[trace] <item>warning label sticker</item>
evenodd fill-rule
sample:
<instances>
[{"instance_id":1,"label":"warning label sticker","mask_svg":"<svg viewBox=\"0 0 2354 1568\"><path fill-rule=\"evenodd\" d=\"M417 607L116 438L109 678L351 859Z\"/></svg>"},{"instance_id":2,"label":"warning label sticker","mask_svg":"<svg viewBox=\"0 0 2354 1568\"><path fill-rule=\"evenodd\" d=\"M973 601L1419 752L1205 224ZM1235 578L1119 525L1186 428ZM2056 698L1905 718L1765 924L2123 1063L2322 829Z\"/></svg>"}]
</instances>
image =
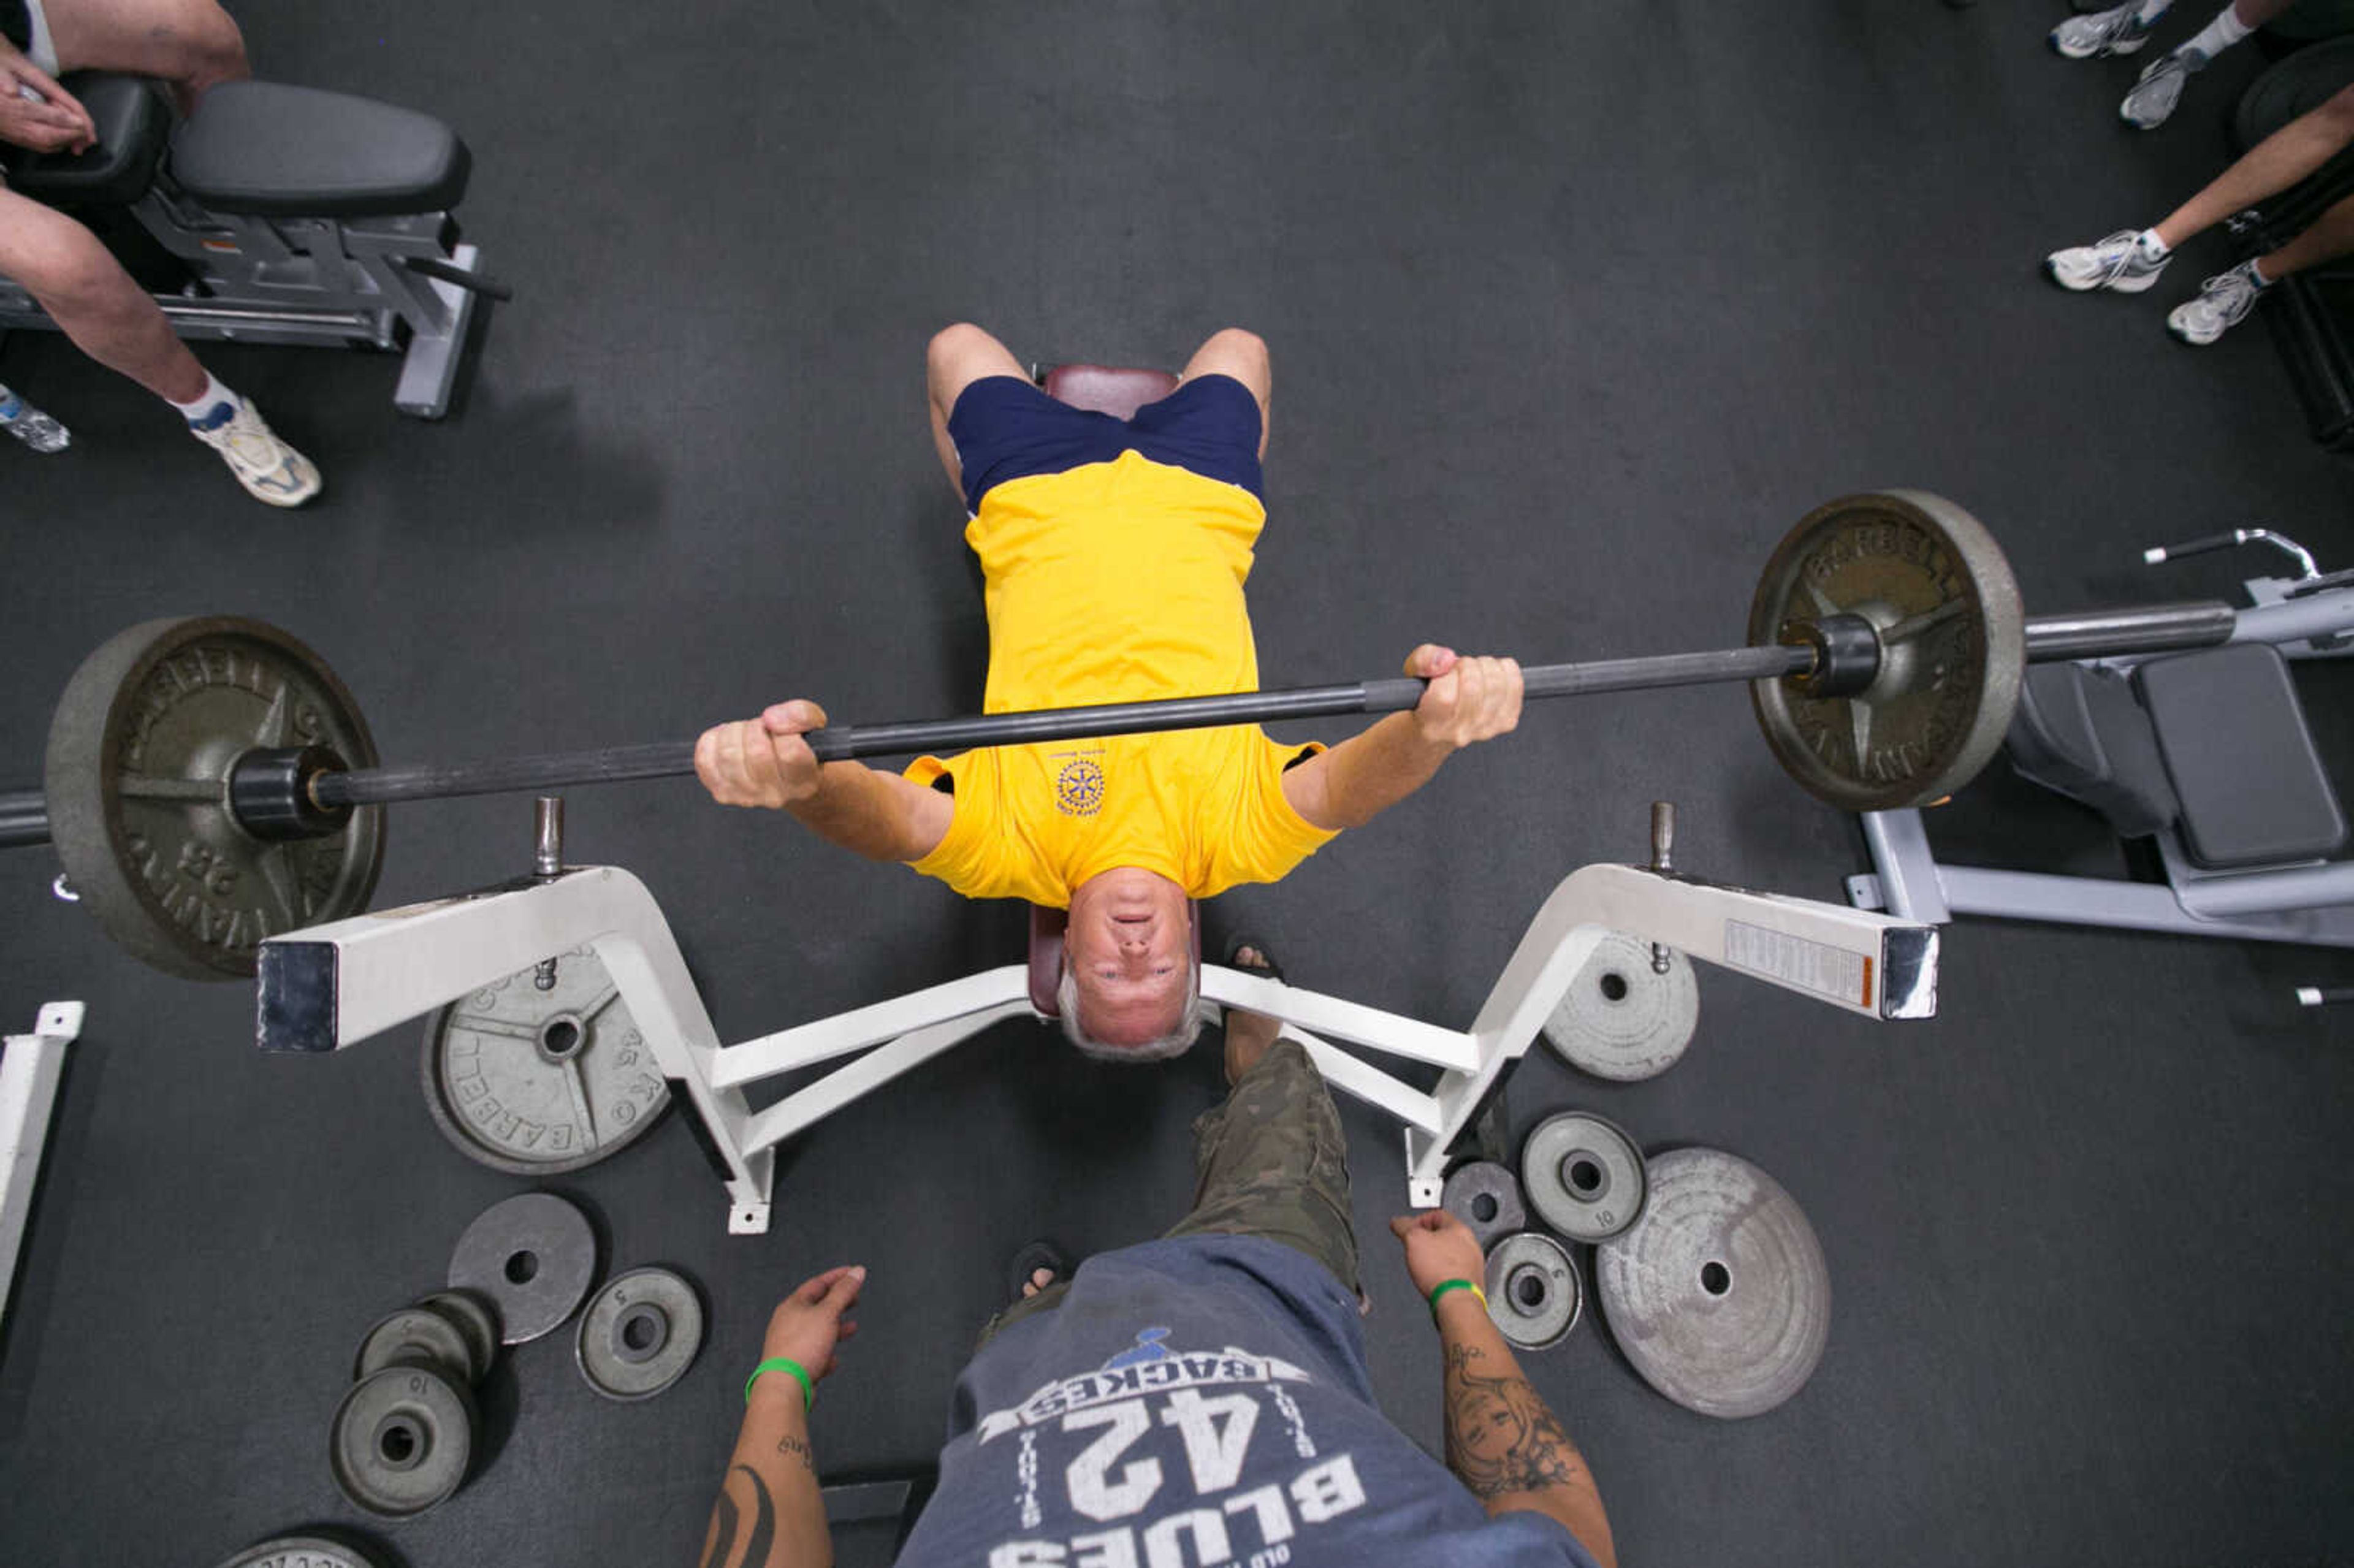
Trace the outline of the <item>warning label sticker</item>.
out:
<instances>
[{"instance_id":1,"label":"warning label sticker","mask_svg":"<svg viewBox=\"0 0 2354 1568\"><path fill-rule=\"evenodd\" d=\"M1730 919L1725 923L1724 955L1725 964L1846 1003L1870 1010L1874 1004L1872 959L1867 955Z\"/></svg>"}]
</instances>

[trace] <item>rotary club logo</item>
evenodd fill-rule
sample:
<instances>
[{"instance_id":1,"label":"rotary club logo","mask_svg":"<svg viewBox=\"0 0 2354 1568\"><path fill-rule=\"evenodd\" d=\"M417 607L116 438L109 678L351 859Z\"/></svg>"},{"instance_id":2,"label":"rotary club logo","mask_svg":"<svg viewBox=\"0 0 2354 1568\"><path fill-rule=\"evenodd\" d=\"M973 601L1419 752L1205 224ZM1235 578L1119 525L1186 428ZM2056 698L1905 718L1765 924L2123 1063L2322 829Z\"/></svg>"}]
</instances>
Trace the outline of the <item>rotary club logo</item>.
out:
<instances>
[{"instance_id":1,"label":"rotary club logo","mask_svg":"<svg viewBox=\"0 0 2354 1568\"><path fill-rule=\"evenodd\" d=\"M1066 762L1057 775L1056 804L1059 810L1067 816L1085 817L1096 815L1103 804L1106 784L1102 768L1092 759L1081 758Z\"/></svg>"}]
</instances>

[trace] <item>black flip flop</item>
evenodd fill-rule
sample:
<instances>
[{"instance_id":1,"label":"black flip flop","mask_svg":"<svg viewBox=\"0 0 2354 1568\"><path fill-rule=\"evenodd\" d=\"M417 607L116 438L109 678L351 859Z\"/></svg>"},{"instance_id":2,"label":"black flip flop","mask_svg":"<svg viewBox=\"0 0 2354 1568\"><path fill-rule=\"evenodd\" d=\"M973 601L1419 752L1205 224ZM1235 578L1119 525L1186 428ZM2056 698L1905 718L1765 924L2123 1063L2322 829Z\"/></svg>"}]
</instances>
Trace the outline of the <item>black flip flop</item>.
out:
<instances>
[{"instance_id":1,"label":"black flip flop","mask_svg":"<svg viewBox=\"0 0 2354 1568\"><path fill-rule=\"evenodd\" d=\"M1052 1283L1067 1283L1074 1275L1076 1266L1067 1250L1050 1239L1040 1238L1027 1243L1015 1254L1009 1269L1009 1300L1017 1303L1026 1298L1024 1293L1036 1271L1043 1268L1052 1271Z\"/></svg>"},{"instance_id":2,"label":"black flip flop","mask_svg":"<svg viewBox=\"0 0 2354 1568\"><path fill-rule=\"evenodd\" d=\"M1283 969L1276 959L1270 944L1263 938L1249 933L1241 933L1230 938L1225 947L1225 965L1244 973L1266 978L1279 983L1288 983ZM1263 960L1257 968L1238 963L1235 956L1245 948L1255 949Z\"/></svg>"}]
</instances>

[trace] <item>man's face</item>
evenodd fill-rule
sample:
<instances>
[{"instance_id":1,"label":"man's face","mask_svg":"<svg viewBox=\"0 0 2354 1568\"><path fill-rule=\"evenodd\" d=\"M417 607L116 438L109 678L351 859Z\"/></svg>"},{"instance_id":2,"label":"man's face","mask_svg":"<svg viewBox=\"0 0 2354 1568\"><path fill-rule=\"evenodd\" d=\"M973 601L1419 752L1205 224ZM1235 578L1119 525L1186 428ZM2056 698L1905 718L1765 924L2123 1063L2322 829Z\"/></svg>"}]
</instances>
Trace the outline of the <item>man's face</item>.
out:
<instances>
[{"instance_id":1,"label":"man's face","mask_svg":"<svg viewBox=\"0 0 2354 1568\"><path fill-rule=\"evenodd\" d=\"M1074 892L1066 936L1066 955L1078 994L1081 1026L1090 1037L1114 1046L1141 1044L1171 1033L1180 1023L1189 989L1191 936L1187 899L1181 886L1165 877L1135 868L1121 868L1094 876Z\"/></svg>"}]
</instances>

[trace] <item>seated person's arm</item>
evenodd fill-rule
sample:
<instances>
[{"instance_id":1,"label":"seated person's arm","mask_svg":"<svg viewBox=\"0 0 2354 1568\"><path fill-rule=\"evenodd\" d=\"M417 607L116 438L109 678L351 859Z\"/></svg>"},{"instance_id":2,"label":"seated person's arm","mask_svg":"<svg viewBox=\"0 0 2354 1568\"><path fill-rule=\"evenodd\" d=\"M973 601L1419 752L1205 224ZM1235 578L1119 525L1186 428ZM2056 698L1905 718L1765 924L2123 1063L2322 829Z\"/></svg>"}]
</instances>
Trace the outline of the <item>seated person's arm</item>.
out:
<instances>
[{"instance_id":1,"label":"seated person's arm","mask_svg":"<svg viewBox=\"0 0 2354 1568\"><path fill-rule=\"evenodd\" d=\"M38 152L80 154L95 143L95 125L86 108L5 37L0 37L0 142Z\"/></svg>"},{"instance_id":2,"label":"seated person's arm","mask_svg":"<svg viewBox=\"0 0 2354 1568\"><path fill-rule=\"evenodd\" d=\"M820 764L801 735L825 726L825 714L815 703L799 700L770 706L759 718L716 726L698 738L695 753L696 774L716 800L724 804L787 810L821 836L872 860L913 862L923 858L940 843L953 818L954 798L854 761Z\"/></svg>"},{"instance_id":3,"label":"seated person's arm","mask_svg":"<svg viewBox=\"0 0 2354 1568\"><path fill-rule=\"evenodd\" d=\"M758 1373L747 1391L746 1413L697 1563L699 1568L822 1568L833 1561L825 1510L810 1440L811 1404L800 1380L779 1368ZM865 1275L863 1268L839 1267L817 1276L796 1288L774 1311L764 1340L761 1361L788 1357L808 1372L811 1389L833 1369L835 1345L856 1330L843 1316L854 1303Z\"/></svg>"},{"instance_id":4,"label":"seated person's arm","mask_svg":"<svg viewBox=\"0 0 2354 1568\"><path fill-rule=\"evenodd\" d=\"M1511 659L1459 657L1451 650L1424 643L1406 659L1405 673L1429 681L1419 705L1409 713L1392 714L1362 733L1283 774L1286 799L1306 821L1322 830L1360 827L1427 782L1446 758L1460 747L1514 729L1522 707L1522 683L1519 664Z\"/></svg>"},{"instance_id":5,"label":"seated person's arm","mask_svg":"<svg viewBox=\"0 0 2354 1568\"><path fill-rule=\"evenodd\" d=\"M1441 1296L1436 1308L1445 1364L1445 1418L1447 1466L1481 1502L1491 1519L1513 1510L1541 1511L1559 1522L1606 1568L1616 1568L1615 1547L1599 1493L1583 1457L1525 1377L1479 1298L1466 1288ZM1448 1279L1480 1280L1484 1269L1479 1242L1462 1222L1441 1209L1393 1219L1392 1228L1405 1243L1409 1274L1425 1295Z\"/></svg>"}]
</instances>

